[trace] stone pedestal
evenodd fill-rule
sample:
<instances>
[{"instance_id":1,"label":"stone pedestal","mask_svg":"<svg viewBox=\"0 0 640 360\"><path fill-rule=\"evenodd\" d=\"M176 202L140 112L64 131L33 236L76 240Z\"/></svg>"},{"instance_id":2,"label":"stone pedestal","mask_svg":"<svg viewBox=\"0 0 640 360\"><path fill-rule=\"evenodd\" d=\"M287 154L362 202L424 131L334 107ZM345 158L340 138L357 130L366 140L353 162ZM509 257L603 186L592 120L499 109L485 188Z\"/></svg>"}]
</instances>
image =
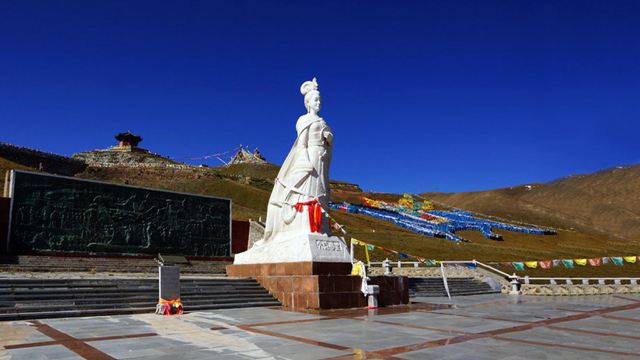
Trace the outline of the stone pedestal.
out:
<instances>
[{"instance_id":1,"label":"stone pedestal","mask_svg":"<svg viewBox=\"0 0 640 360\"><path fill-rule=\"evenodd\" d=\"M351 264L342 262L288 262L286 263L237 264L227 266L227 275L238 277L253 277L281 302L285 308L292 310L313 310L363 307L367 306L367 299L361 291L361 277L350 275L351 269ZM409 300L408 291L408 277L396 276L379 276L370 278L369 284L380 286L379 305L383 306L407 304Z\"/></svg>"},{"instance_id":2,"label":"stone pedestal","mask_svg":"<svg viewBox=\"0 0 640 360\"><path fill-rule=\"evenodd\" d=\"M289 236L283 234L269 241L258 241L249 250L235 255L234 264L257 264L280 263L305 262L314 262L351 263L350 255L344 241L339 237L316 233L310 233L306 234L293 234Z\"/></svg>"},{"instance_id":3,"label":"stone pedestal","mask_svg":"<svg viewBox=\"0 0 640 360\"><path fill-rule=\"evenodd\" d=\"M246 252L236 254L233 265L227 266L227 275L238 277L253 277L281 302L285 308L293 310L311 310L363 307L367 305L367 299L361 291L361 276L351 276L351 260L347 247L341 238L324 234L310 233L287 236L283 234L271 240L258 242ZM380 286L380 294L379 301L381 306L405 304L409 302L408 291L408 281L406 277L384 276L371 278L370 284Z\"/></svg>"}]
</instances>

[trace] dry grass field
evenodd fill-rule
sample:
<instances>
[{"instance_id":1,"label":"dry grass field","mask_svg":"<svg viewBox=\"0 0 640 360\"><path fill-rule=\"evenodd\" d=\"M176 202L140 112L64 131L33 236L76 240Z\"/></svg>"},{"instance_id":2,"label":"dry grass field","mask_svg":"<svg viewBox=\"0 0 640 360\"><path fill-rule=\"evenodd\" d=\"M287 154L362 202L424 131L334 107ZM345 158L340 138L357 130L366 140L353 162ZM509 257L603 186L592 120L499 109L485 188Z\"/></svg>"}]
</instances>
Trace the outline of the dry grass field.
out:
<instances>
[{"instance_id":1,"label":"dry grass field","mask_svg":"<svg viewBox=\"0 0 640 360\"><path fill-rule=\"evenodd\" d=\"M421 257L440 260L467 260L474 259L485 262L499 262L626 255L631 254L640 255L640 240L638 234L640 207L640 193L640 166L609 170L590 175L565 178L548 184L535 184L530 188L524 186L473 193L425 193L420 196L435 200L438 208L445 209L453 207L480 212L486 216L496 216L508 222L522 222L559 228L558 235L532 235L496 230L504 236L504 241L489 240L472 231L458 233L471 242L458 244L449 241L417 234L386 221L365 216L332 211L331 215L349 231L350 235L363 241ZM228 167L177 169L88 168L77 177L198 194L220 196L233 199L233 218L242 220L266 217L266 206L278 167L272 164L260 165L235 165ZM531 275L612 276L640 276L640 265L629 265L621 267L610 266L577 268L572 270L556 268L550 270L528 269L524 273ZM333 192L333 201L346 201L358 204L362 196L393 202L400 198L402 194L368 193L339 190ZM370 254L375 261L388 257L393 260L398 258L377 249ZM0 171L26 167L0 159ZM365 258L361 248L356 247L356 257ZM513 272L513 268L507 266L504 271Z\"/></svg>"}]
</instances>

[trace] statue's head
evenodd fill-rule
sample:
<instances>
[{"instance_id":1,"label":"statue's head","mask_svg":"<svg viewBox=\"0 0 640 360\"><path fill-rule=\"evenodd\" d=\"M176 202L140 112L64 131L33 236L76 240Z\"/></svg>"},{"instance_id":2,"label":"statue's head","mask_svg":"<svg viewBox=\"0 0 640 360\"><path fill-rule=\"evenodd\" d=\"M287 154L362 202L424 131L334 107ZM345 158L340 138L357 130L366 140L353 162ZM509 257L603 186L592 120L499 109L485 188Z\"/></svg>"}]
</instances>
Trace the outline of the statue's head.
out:
<instances>
[{"instance_id":1,"label":"statue's head","mask_svg":"<svg viewBox=\"0 0 640 360\"><path fill-rule=\"evenodd\" d=\"M303 83L300 89L301 92L304 97L304 101L305 107L309 113L318 114L320 110L321 106L321 98L320 93L318 90L318 85L315 76L312 81L307 81Z\"/></svg>"}]
</instances>

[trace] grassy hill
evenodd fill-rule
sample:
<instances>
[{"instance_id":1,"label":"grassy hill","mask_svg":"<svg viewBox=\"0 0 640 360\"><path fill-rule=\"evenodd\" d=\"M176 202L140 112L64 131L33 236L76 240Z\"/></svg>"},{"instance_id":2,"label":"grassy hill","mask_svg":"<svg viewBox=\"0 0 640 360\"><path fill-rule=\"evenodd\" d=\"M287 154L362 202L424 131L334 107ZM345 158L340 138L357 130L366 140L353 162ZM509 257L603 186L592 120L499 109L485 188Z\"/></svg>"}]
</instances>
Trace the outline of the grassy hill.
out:
<instances>
[{"instance_id":1,"label":"grassy hill","mask_svg":"<svg viewBox=\"0 0 640 360\"><path fill-rule=\"evenodd\" d=\"M640 251L639 240L635 235L638 207L632 200L640 188L640 166L614 169L590 175L562 179L552 183L524 186L473 193L448 194L438 193L424 193L424 197L438 201L440 208L457 207L503 218L507 221L531 223L559 228L557 236L532 235L498 230L505 240L495 241L486 239L477 232L460 232L462 236L472 242L459 244L444 240L417 234L386 221L365 216L331 211L331 215L347 228L351 235L363 241L414 255L441 260L475 259L488 262L625 255ZM88 168L76 177L192 193L227 197L234 200L233 219L265 218L267 202L279 167L272 164L254 165L246 164L227 167L177 169L155 168ZM401 194L362 193L356 185L333 181L333 201L347 201L358 204L362 196L393 202L400 198ZM573 275L607 276L611 273L640 276L640 266L587 268L572 270ZM373 260L398 259L376 249L372 254ZM0 159L0 170L26 167ZM563 269L545 270L544 275L551 275ZM361 248L356 248L356 257L364 258ZM529 269L528 274L536 274ZM514 269L504 268L510 272Z\"/></svg>"},{"instance_id":2,"label":"grassy hill","mask_svg":"<svg viewBox=\"0 0 640 360\"><path fill-rule=\"evenodd\" d=\"M532 184L486 191L457 193L425 193L421 195L447 205L510 219L521 220L538 224L564 228L569 228L592 233L606 234L624 239L640 240L640 164L604 170L593 174L572 176L544 184Z\"/></svg>"}]
</instances>

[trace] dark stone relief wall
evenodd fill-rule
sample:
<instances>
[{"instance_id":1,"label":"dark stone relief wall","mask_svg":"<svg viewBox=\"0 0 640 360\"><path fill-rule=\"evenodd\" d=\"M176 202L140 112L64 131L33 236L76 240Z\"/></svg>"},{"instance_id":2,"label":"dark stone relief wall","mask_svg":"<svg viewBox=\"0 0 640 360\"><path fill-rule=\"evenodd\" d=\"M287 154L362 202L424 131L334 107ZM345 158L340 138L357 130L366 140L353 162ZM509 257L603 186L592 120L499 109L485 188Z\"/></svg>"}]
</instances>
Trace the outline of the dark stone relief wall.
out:
<instances>
[{"instance_id":1,"label":"dark stone relief wall","mask_svg":"<svg viewBox=\"0 0 640 360\"><path fill-rule=\"evenodd\" d=\"M15 172L12 215L9 243L13 253L27 253L33 250L46 251L133 254L152 254L208 256L230 256L230 200L152 190L24 172Z\"/></svg>"}]
</instances>

